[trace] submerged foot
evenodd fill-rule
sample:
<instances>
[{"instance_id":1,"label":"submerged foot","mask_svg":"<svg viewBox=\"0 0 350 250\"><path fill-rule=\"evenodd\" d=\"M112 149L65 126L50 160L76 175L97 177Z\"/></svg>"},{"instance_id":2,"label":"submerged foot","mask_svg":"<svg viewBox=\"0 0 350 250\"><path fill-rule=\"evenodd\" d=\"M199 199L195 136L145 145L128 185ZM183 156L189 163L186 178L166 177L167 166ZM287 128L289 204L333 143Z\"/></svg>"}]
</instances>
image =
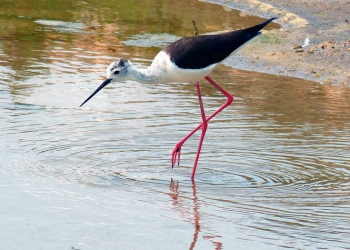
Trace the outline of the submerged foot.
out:
<instances>
[{"instance_id":1,"label":"submerged foot","mask_svg":"<svg viewBox=\"0 0 350 250\"><path fill-rule=\"evenodd\" d=\"M180 142L176 144L174 150L172 152L172 169L176 163L176 159L177 160L177 164L179 167L180 161L180 155L181 151L182 143L180 143Z\"/></svg>"}]
</instances>

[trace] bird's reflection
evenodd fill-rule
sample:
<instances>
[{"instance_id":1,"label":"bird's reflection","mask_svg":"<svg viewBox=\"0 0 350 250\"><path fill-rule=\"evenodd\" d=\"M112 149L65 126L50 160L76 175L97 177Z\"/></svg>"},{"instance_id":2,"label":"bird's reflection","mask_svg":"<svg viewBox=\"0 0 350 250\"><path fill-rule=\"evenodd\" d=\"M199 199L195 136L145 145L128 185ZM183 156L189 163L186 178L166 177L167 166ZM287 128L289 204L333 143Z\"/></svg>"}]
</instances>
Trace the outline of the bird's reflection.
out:
<instances>
[{"instance_id":1,"label":"bird's reflection","mask_svg":"<svg viewBox=\"0 0 350 250\"><path fill-rule=\"evenodd\" d=\"M197 242L199 234L201 230L200 217L200 207L198 203L198 199L196 187L196 184L194 180L192 180L192 197L193 205L191 206L192 214L186 207L184 203L186 199L184 197L183 202L179 194L179 182L171 179L170 184L170 192L169 194L172 199L173 203L172 203L175 208L183 217L187 221L189 221L194 224L194 228L193 239L189 247L190 250L194 249ZM210 240L216 248L213 249L218 250L222 249L222 244L220 240L221 236L215 236L212 235L208 236L203 236L203 239Z\"/></svg>"}]
</instances>

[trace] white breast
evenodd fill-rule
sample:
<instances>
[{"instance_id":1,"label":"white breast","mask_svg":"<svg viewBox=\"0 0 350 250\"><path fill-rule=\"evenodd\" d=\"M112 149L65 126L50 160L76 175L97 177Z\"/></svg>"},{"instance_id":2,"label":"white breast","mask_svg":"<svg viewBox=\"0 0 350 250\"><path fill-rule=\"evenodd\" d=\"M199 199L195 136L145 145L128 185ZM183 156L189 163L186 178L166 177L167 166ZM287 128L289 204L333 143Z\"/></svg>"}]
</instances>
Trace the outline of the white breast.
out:
<instances>
[{"instance_id":1,"label":"white breast","mask_svg":"<svg viewBox=\"0 0 350 250\"><path fill-rule=\"evenodd\" d=\"M183 69L176 66L170 59L169 55L165 51L160 51L154 59L150 66L149 70L153 72L154 75L156 75L156 82L194 82L198 81L211 73L211 72L218 64L213 64L205 68L199 69Z\"/></svg>"}]
</instances>

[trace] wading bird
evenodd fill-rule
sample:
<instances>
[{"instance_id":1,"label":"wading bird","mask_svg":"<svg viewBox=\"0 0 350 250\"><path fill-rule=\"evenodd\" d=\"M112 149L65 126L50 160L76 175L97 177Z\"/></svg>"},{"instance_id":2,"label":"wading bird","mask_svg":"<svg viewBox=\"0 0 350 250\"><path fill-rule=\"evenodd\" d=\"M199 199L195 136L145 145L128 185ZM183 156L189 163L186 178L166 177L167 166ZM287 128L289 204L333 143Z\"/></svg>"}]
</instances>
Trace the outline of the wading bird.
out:
<instances>
[{"instance_id":1,"label":"wading bird","mask_svg":"<svg viewBox=\"0 0 350 250\"><path fill-rule=\"evenodd\" d=\"M197 91L202 119L202 123L176 144L172 154L171 163L173 168L176 163L176 159L179 166L180 160L181 147L190 136L191 136L201 127L202 131L191 177L193 181L195 174L197 165L202 145L209 121L233 101L233 96L221 87L208 76L214 68L227 58L240 47L255 37L260 34L260 30L277 18L274 17L260 24L248 28L212 35L203 35L183 38L172 43L159 52L154 59L152 63L148 68L140 69L136 67L127 59L119 59L111 63L106 69L107 78L80 106L82 106L104 87L112 82L132 80L144 83L161 82L159 83L180 82L195 82ZM208 117L206 117L202 101L199 82L203 77L224 95L226 96L227 100L221 107Z\"/></svg>"}]
</instances>

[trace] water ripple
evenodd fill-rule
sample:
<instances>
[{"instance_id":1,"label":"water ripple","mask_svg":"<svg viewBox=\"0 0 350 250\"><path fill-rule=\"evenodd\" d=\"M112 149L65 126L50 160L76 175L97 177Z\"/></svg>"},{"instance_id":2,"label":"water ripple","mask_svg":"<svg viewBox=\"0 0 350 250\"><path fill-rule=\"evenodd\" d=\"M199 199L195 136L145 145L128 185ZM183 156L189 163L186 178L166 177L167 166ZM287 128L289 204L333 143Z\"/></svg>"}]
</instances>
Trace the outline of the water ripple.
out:
<instances>
[{"instance_id":1,"label":"water ripple","mask_svg":"<svg viewBox=\"0 0 350 250\"><path fill-rule=\"evenodd\" d=\"M234 103L209 123L194 183L190 179L199 139L200 131L183 145L180 165L172 170L170 164L171 152L176 143L201 121L195 86L191 83L146 85L131 81L112 84L99 93L82 108L78 108L81 103L103 80L105 66L117 56L135 54L136 64L144 66L150 63L151 56L144 56L134 47L129 51L121 51L119 45L111 48L115 53L101 53L108 46L95 37L86 37L88 42L72 44L57 39L44 49L32 50L41 57L32 59L20 70L14 70L7 66L0 66L0 97L1 175L17 183L33 196L56 197L60 200L67 200L81 211L111 207L122 210L122 215L142 213L144 217L163 211L161 218L195 229L201 238L212 240L234 238L233 243L260 245L275 248L297 247L323 248L333 244L339 248L345 248L349 229L350 153L349 104L350 92L347 88L335 89L296 79L265 75L222 67L212 75L224 88L235 95ZM218 92L203 82L202 92L207 116L225 101ZM77 23L44 23L40 21L40 25L49 26L51 37L57 27L64 34L66 27L83 36L88 36ZM32 183L41 183L46 177L73 188L65 193L48 184L41 190ZM134 209L130 203L149 208L149 215ZM111 218L121 210L106 211L106 217ZM85 45L91 41L96 42L94 52ZM6 65L11 65L1 51L0 60ZM139 41L150 36L131 36ZM89 198L92 192L99 192L95 199ZM186 236L196 234L186 228ZM75 192L74 187L88 191ZM5 190L13 190L1 183Z\"/></svg>"}]
</instances>

